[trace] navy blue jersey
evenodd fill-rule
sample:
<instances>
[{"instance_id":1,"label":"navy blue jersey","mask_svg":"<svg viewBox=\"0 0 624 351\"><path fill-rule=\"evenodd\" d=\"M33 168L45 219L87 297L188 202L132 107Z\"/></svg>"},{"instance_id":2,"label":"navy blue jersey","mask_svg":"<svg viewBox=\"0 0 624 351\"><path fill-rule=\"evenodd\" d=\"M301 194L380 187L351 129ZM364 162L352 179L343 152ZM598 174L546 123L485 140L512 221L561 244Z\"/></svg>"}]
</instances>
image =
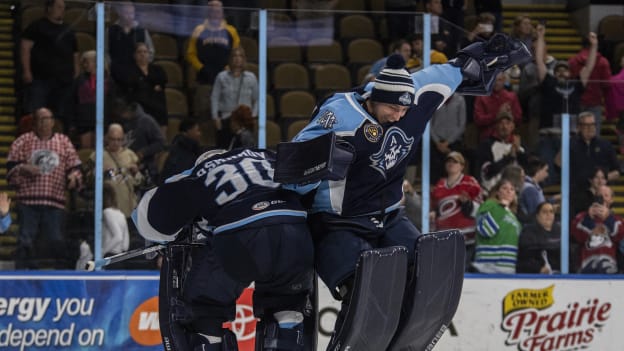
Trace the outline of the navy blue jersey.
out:
<instances>
[{"instance_id":1,"label":"navy blue jersey","mask_svg":"<svg viewBox=\"0 0 624 351\"><path fill-rule=\"evenodd\" d=\"M186 225L199 218L205 219L213 228L213 234L219 234L229 230L252 224L292 223L305 221L306 213L299 201L299 195L291 191L282 189L273 179L275 154L271 151L255 149L241 149L227 152L199 163L193 168L178 175L169 178L166 183L147 192L142 198L133 215L134 220L140 233L149 240L161 242L173 240L176 234Z\"/></svg>"},{"instance_id":2,"label":"navy blue jersey","mask_svg":"<svg viewBox=\"0 0 624 351\"><path fill-rule=\"evenodd\" d=\"M362 106L372 89L373 83L369 83L361 93L355 92L334 94L321 105L310 123L295 137L293 141L304 141L332 131L355 146L356 158L344 180L338 181L323 181L318 186L311 212L327 212L350 216L388 212L398 208L402 195L402 181L410 159L415 151L428 122L437 108L443 104L453 93L462 80L460 69L449 64L432 66L412 74L415 90L414 103L403 118L393 123L381 124Z\"/></svg>"}]
</instances>

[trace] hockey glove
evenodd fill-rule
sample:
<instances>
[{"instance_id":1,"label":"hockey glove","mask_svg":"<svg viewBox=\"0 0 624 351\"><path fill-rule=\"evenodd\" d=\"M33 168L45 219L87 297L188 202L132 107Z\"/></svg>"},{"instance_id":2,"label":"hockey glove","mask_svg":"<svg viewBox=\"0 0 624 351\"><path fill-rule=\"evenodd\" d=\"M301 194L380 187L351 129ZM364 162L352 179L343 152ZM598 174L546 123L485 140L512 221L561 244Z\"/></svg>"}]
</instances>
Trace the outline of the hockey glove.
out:
<instances>
[{"instance_id":1,"label":"hockey glove","mask_svg":"<svg viewBox=\"0 0 624 351\"><path fill-rule=\"evenodd\" d=\"M460 68L464 79L455 92L466 95L490 95L497 75L502 72L515 65L519 65L531 61L532 55L526 46L521 41L511 38L505 34L501 33L496 33L488 42L480 42L474 43L460 50L456 58L452 59L449 63Z\"/></svg>"}]
</instances>

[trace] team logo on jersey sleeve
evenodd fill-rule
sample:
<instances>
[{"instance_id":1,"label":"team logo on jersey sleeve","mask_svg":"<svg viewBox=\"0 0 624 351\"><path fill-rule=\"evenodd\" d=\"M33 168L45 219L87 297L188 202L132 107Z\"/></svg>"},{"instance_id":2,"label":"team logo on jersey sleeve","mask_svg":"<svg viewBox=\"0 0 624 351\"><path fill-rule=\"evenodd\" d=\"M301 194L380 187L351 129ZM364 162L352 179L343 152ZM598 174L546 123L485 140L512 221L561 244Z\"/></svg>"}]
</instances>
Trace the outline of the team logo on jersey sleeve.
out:
<instances>
[{"instance_id":1,"label":"team logo on jersey sleeve","mask_svg":"<svg viewBox=\"0 0 624 351\"><path fill-rule=\"evenodd\" d=\"M390 170L395 166L406 158L410 151L414 142L414 137L409 137L400 129L396 127L392 127L387 132L380 150L369 157L372 162L371 166L382 174L386 179L386 172Z\"/></svg>"},{"instance_id":2,"label":"team logo on jersey sleeve","mask_svg":"<svg viewBox=\"0 0 624 351\"><path fill-rule=\"evenodd\" d=\"M383 134L383 130L381 126L376 124L368 123L363 127L363 129L364 135L367 140L374 143L379 141L381 138Z\"/></svg>"},{"instance_id":3,"label":"team logo on jersey sleeve","mask_svg":"<svg viewBox=\"0 0 624 351\"><path fill-rule=\"evenodd\" d=\"M317 123L323 127L325 129L331 129L337 121L337 119L335 115L332 111L328 110L326 110L323 114L318 120Z\"/></svg>"}]
</instances>

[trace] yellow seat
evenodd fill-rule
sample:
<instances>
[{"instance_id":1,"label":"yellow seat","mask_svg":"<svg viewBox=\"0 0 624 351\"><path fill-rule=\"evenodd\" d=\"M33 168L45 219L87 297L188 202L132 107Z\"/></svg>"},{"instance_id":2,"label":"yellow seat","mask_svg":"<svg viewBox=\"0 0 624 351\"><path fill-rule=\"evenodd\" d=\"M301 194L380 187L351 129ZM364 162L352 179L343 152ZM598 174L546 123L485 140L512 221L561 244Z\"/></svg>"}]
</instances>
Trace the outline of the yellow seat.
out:
<instances>
[{"instance_id":1,"label":"yellow seat","mask_svg":"<svg viewBox=\"0 0 624 351\"><path fill-rule=\"evenodd\" d=\"M349 71L345 66L337 64L327 64L316 67L314 75L314 84L316 93L318 98L323 98L328 92L346 91L352 88L351 79Z\"/></svg>"},{"instance_id":2,"label":"yellow seat","mask_svg":"<svg viewBox=\"0 0 624 351\"><path fill-rule=\"evenodd\" d=\"M276 37L269 41L267 52L267 59L269 64L276 64L284 62L298 63L302 63L302 50L301 46L297 40L287 37Z\"/></svg>"},{"instance_id":3,"label":"yellow seat","mask_svg":"<svg viewBox=\"0 0 624 351\"><path fill-rule=\"evenodd\" d=\"M167 76L167 86L172 88L179 89L183 88L183 75L182 70L180 66L177 62L171 61L160 60L153 63L163 68Z\"/></svg>"},{"instance_id":4,"label":"yellow seat","mask_svg":"<svg viewBox=\"0 0 624 351\"><path fill-rule=\"evenodd\" d=\"M298 121L294 121L288 125L287 134L287 138L288 140L292 140L303 128L309 124L309 120L296 120Z\"/></svg>"},{"instance_id":5,"label":"yellow seat","mask_svg":"<svg viewBox=\"0 0 624 351\"><path fill-rule=\"evenodd\" d=\"M249 37L245 36L241 36L240 39L240 46L245 50L246 58L248 62L258 62L258 43L256 39L254 38Z\"/></svg>"},{"instance_id":6,"label":"yellow seat","mask_svg":"<svg viewBox=\"0 0 624 351\"><path fill-rule=\"evenodd\" d=\"M280 119L297 118L309 118L316 104L316 97L307 91L302 91L298 90L296 91L289 91L283 94L280 98L279 106L280 110Z\"/></svg>"},{"instance_id":7,"label":"yellow seat","mask_svg":"<svg viewBox=\"0 0 624 351\"><path fill-rule=\"evenodd\" d=\"M308 63L335 63L342 64L343 60L342 48L339 42L334 40L322 39L311 39L306 46L306 55Z\"/></svg>"},{"instance_id":8,"label":"yellow seat","mask_svg":"<svg viewBox=\"0 0 624 351\"><path fill-rule=\"evenodd\" d=\"M96 49L96 41L93 35L83 32L76 32L75 34L77 42L77 46L78 52L83 53L83 52Z\"/></svg>"},{"instance_id":9,"label":"yellow seat","mask_svg":"<svg viewBox=\"0 0 624 351\"><path fill-rule=\"evenodd\" d=\"M275 90L298 89L306 90L310 88L309 77L307 69L303 65L295 63L281 63L273 69L273 81Z\"/></svg>"},{"instance_id":10,"label":"yellow seat","mask_svg":"<svg viewBox=\"0 0 624 351\"><path fill-rule=\"evenodd\" d=\"M21 22L22 20L21 27L23 31L29 25L36 20L41 18L45 15L43 6L31 6L26 8L25 8L22 13Z\"/></svg>"},{"instance_id":11,"label":"yellow seat","mask_svg":"<svg viewBox=\"0 0 624 351\"><path fill-rule=\"evenodd\" d=\"M356 15L349 15L342 18L339 23L339 37L341 41L347 41L352 39L361 38L375 38L376 36L375 27L373 21L369 17L362 15L358 14Z\"/></svg>"},{"instance_id":12,"label":"yellow seat","mask_svg":"<svg viewBox=\"0 0 624 351\"><path fill-rule=\"evenodd\" d=\"M172 36L165 34L160 33L151 35L152 40L154 47L154 60L172 60L177 61L179 57L179 52L176 39Z\"/></svg>"},{"instance_id":13,"label":"yellow seat","mask_svg":"<svg viewBox=\"0 0 624 351\"><path fill-rule=\"evenodd\" d=\"M186 118L188 115L188 101L186 95L182 91L172 88L165 88L165 92L167 103L167 111L170 119L172 117L177 117Z\"/></svg>"},{"instance_id":14,"label":"yellow seat","mask_svg":"<svg viewBox=\"0 0 624 351\"><path fill-rule=\"evenodd\" d=\"M266 124L266 148L275 149L278 143L282 141L281 133L281 129L279 125L275 122L267 119Z\"/></svg>"}]
</instances>

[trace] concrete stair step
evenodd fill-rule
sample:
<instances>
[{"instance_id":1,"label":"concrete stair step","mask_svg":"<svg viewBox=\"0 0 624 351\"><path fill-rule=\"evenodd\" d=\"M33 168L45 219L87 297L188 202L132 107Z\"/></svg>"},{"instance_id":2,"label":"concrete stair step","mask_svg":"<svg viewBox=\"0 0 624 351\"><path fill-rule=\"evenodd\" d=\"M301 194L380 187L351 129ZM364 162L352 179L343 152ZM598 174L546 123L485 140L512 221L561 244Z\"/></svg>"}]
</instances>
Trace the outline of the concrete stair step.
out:
<instances>
[{"instance_id":1,"label":"concrete stair step","mask_svg":"<svg viewBox=\"0 0 624 351\"><path fill-rule=\"evenodd\" d=\"M0 114L5 115L14 115L15 113L15 107L13 106L0 106Z\"/></svg>"},{"instance_id":2,"label":"concrete stair step","mask_svg":"<svg viewBox=\"0 0 624 351\"><path fill-rule=\"evenodd\" d=\"M15 139L15 137L11 135L0 135L0 142L10 143L14 141Z\"/></svg>"},{"instance_id":3,"label":"concrete stair step","mask_svg":"<svg viewBox=\"0 0 624 351\"><path fill-rule=\"evenodd\" d=\"M550 32L551 28L563 27L564 28L571 28L572 26L571 22L567 19L556 19L552 20L548 20L547 23L547 28L548 26L547 32ZM514 19L512 18L510 19L504 19L503 22L505 28L511 28L513 24ZM537 20L535 20L531 22L535 25L539 24Z\"/></svg>"},{"instance_id":4,"label":"concrete stair step","mask_svg":"<svg viewBox=\"0 0 624 351\"><path fill-rule=\"evenodd\" d=\"M550 44L578 44L580 45L582 41L582 38L578 37L566 36L546 36L546 42Z\"/></svg>"},{"instance_id":5,"label":"concrete stair step","mask_svg":"<svg viewBox=\"0 0 624 351\"><path fill-rule=\"evenodd\" d=\"M0 49L0 59L12 59L13 57L13 52L9 50L5 49Z\"/></svg>"},{"instance_id":6,"label":"concrete stair step","mask_svg":"<svg viewBox=\"0 0 624 351\"><path fill-rule=\"evenodd\" d=\"M16 97L12 96L0 96L0 104L10 104L14 105L15 104L17 100Z\"/></svg>"},{"instance_id":7,"label":"concrete stair step","mask_svg":"<svg viewBox=\"0 0 624 351\"><path fill-rule=\"evenodd\" d=\"M13 87L15 83L15 79L12 77L0 77L0 85L9 86ZM13 94L12 92L11 94Z\"/></svg>"},{"instance_id":8,"label":"concrete stair step","mask_svg":"<svg viewBox=\"0 0 624 351\"><path fill-rule=\"evenodd\" d=\"M13 42L0 42L0 49L13 49L14 47L15 46Z\"/></svg>"},{"instance_id":9,"label":"concrete stair step","mask_svg":"<svg viewBox=\"0 0 624 351\"><path fill-rule=\"evenodd\" d=\"M5 95L15 95L15 90L13 87L3 86L5 87L0 86L0 94ZM3 84L1 83L0 83L1 86Z\"/></svg>"},{"instance_id":10,"label":"concrete stair step","mask_svg":"<svg viewBox=\"0 0 624 351\"><path fill-rule=\"evenodd\" d=\"M503 3L503 11L523 11L527 12L538 11L549 11L564 12L566 9L566 5L562 4L546 4L548 3L540 4L516 4L506 3L508 4Z\"/></svg>"},{"instance_id":11,"label":"concrete stair step","mask_svg":"<svg viewBox=\"0 0 624 351\"><path fill-rule=\"evenodd\" d=\"M15 123L15 119L13 116L5 115L0 115L0 124L13 124Z\"/></svg>"},{"instance_id":12,"label":"concrete stair step","mask_svg":"<svg viewBox=\"0 0 624 351\"><path fill-rule=\"evenodd\" d=\"M548 51L549 53L557 51L569 51L576 52L581 50L583 45L579 44L550 44L549 42L548 47Z\"/></svg>"},{"instance_id":13,"label":"concrete stair step","mask_svg":"<svg viewBox=\"0 0 624 351\"><path fill-rule=\"evenodd\" d=\"M0 33L0 41L12 41L12 34L10 33Z\"/></svg>"},{"instance_id":14,"label":"concrete stair step","mask_svg":"<svg viewBox=\"0 0 624 351\"><path fill-rule=\"evenodd\" d=\"M576 29L572 27L566 28L553 28L549 27L547 30L547 34L550 35L567 35L572 36L579 35L579 34Z\"/></svg>"},{"instance_id":15,"label":"concrete stair step","mask_svg":"<svg viewBox=\"0 0 624 351\"><path fill-rule=\"evenodd\" d=\"M13 60L1 59L0 60L0 68L14 68L15 66ZM5 40L7 39L2 39L2 34L0 34L0 42L1 40Z\"/></svg>"},{"instance_id":16,"label":"concrete stair step","mask_svg":"<svg viewBox=\"0 0 624 351\"><path fill-rule=\"evenodd\" d=\"M0 133L8 133L15 134L16 130L17 132L17 127L16 125L0 124Z\"/></svg>"},{"instance_id":17,"label":"concrete stair step","mask_svg":"<svg viewBox=\"0 0 624 351\"><path fill-rule=\"evenodd\" d=\"M518 10L508 10L504 5L504 12L503 14L505 19L509 18L514 19L518 16L523 15L529 14L532 19L546 19L548 24L551 19L563 19L567 20L569 17L568 13L564 12L546 11L541 11L540 9L529 9L529 8ZM534 10L539 10L535 12Z\"/></svg>"},{"instance_id":18,"label":"concrete stair step","mask_svg":"<svg viewBox=\"0 0 624 351\"><path fill-rule=\"evenodd\" d=\"M11 68L0 68L0 77L11 77L11 78L15 76L15 69Z\"/></svg>"}]
</instances>

